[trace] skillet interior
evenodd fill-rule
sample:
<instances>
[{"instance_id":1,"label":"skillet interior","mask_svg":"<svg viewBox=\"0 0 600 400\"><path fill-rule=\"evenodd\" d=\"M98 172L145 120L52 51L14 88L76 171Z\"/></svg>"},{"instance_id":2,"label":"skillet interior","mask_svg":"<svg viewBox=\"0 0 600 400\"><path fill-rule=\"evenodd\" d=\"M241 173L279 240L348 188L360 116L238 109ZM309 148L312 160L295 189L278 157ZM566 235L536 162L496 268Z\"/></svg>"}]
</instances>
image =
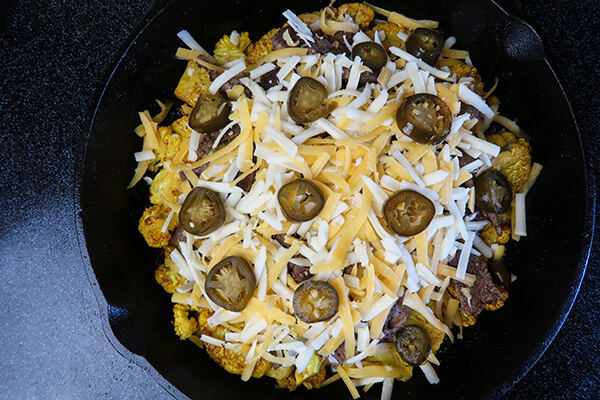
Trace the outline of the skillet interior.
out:
<instances>
[{"instance_id":1,"label":"skillet interior","mask_svg":"<svg viewBox=\"0 0 600 400\"><path fill-rule=\"evenodd\" d=\"M539 356L564 318L563 312L570 304L582 278L582 268L578 268L585 247L586 183L582 150L576 126L561 88L538 47L533 46L526 28L523 37L513 38L505 28L512 21L493 2L432 0L425 3L381 1L376 4L414 17L440 20L440 29L459 38L457 47L469 50L485 81L491 83L496 76L501 80L497 91L503 115L517 118L533 138L534 159L544 165L543 173L528 197L528 236L513 250L515 266L513 271L519 278L512 288L507 305L499 311L482 314L476 326L465 330L465 338L441 350L439 357L442 363L437 369L442 381L439 385L429 386L419 372L412 381L394 386L394 398L462 398L475 399L500 396L510 382L525 372L523 365ZM124 190L136 166L131 153L139 150L142 142L131 132L138 123L137 112L154 106L154 99L169 100L186 63L172 59L175 49L181 44L175 33L185 28L209 50L219 38L233 29L249 31L254 41L270 28L284 24L281 12L290 7L296 12L312 11L325 6L326 2L296 2L292 5L276 4L251 11L234 1L205 2L179 1L152 15L124 53L106 86L93 117L87 148L80 196L83 228L89 258L99 284L109 306L109 322L116 337L127 349L146 358L157 371L186 395L196 398L290 398L290 393L276 390L271 379L244 383L215 365L206 354L188 341L180 342L173 332L169 296L154 282L153 273L159 254L148 249L137 229L137 221L147 203L147 187L142 183L130 191ZM333 395L348 397L345 387L340 383L317 391L297 390L292 398L326 398ZM372 389L365 398L379 398L379 389Z\"/></svg>"}]
</instances>

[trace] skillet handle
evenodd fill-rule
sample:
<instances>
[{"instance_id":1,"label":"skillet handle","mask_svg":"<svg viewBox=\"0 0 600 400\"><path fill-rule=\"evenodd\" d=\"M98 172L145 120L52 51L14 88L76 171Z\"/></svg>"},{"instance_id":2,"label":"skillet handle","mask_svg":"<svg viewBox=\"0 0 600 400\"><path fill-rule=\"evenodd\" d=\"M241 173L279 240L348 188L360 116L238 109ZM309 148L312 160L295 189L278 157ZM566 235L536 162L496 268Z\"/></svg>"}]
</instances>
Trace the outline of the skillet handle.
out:
<instances>
[{"instance_id":1,"label":"skillet handle","mask_svg":"<svg viewBox=\"0 0 600 400\"><path fill-rule=\"evenodd\" d=\"M503 22L499 26L500 31L498 37L500 48L510 57L517 60L535 60L540 61L546 58L544 47L540 37L533 27L522 19L513 15L507 15Z\"/></svg>"}]
</instances>

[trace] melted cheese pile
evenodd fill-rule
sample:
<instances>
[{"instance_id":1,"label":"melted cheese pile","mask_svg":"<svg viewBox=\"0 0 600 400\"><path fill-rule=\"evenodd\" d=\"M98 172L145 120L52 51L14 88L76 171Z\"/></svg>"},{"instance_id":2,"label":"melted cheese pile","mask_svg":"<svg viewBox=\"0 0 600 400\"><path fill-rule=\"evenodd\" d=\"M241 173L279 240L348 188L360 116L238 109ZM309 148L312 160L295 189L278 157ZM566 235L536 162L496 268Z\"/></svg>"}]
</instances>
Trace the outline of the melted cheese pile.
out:
<instances>
[{"instance_id":1,"label":"melted cheese pile","mask_svg":"<svg viewBox=\"0 0 600 400\"><path fill-rule=\"evenodd\" d=\"M175 173L182 171L188 180L177 184L183 194L172 204L169 220L177 213L186 194L195 186L208 187L221 195L228 217L223 227L203 238L186 233L187 238L170 256L188 282L173 295L173 301L215 310L208 323L228 329L224 341L203 334L201 341L233 349L247 358L242 378L248 380L259 357L284 365L294 365L301 374L317 354L327 359L344 342L347 359L337 371L355 396L357 384L388 383L402 373L391 367L381 366L359 373L362 359L381 351L382 330L391 307L402 297L403 304L423 315L428 322L452 338L451 327L457 319L458 302L445 293L451 277L472 286L475 277L465 271L470 253L493 257L493 252L476 234L488 221L474 221L474 189L460 186L479 172L488 168L501 149L470 132L476 121L467 114L458 115L462 101L472 105L489 120L496 114L466 81L456 82L446 68L435 69L399 48L391 47L388 52L398 57L398 62L389 61L379 74L378 83L359 88L360 73L368 70L357 57L354 61L343 55L310 55L305 49L293 48L273 51L240 80L253 94L252 100L243 96L232 102L231 125L238 124L242 131L236 139L198 160L194 157L200 134L192 134L189 143L182 143L179 157L164 166ZM393 118L404 98L417 93L432 93L445 101L454 115L450 133L443 144L434 146L415 143L399 131ZM220 260L233 254L252 262L259 287L243 312L230 312L214 304L204 293L205 274ZM328 281L337 289L340 299L338 313L328 321L308 325L295 317L291 303L297 284L286 271L289 262L308 267L316 280ZM382 205L391 194L402 189L414 189L434 202L436 215L427 229L414 237L401 237L390 232L382 216ZM330 115L307 126L296 125L287 114L288 92L301 76L311 76L324 83L337 106ZM313 181L322 191L327 201L317 218L300 224L286 220L275 197L281 186L300 176ZM210 91L215 93L223 83L247 69L242 58L232 64L211 84ZM280 84L265 91L257 82L277 65ZM235 184L254 171L257 179L247 195ZM288 10L290 25L300 32L302 40L311 40L311 35ZM286 233L287 250L271 239L272 234ZM142 164L152 158L151 147L136 155ZM457 269L446 264L458 250L462 250ZM466 153L476 160L460 168L458 157ZM430 380L436 382L435 371L429 363L422 368ZM351 46L370 39L359 30ZM343 67L350 70L347 86L342 83ZM210 162L199 177L191 170ZM199 53L188 50L178 52L193 59ZM354 264L351 274L343 274L344 267Z\"/></svg>"}]
</instances>

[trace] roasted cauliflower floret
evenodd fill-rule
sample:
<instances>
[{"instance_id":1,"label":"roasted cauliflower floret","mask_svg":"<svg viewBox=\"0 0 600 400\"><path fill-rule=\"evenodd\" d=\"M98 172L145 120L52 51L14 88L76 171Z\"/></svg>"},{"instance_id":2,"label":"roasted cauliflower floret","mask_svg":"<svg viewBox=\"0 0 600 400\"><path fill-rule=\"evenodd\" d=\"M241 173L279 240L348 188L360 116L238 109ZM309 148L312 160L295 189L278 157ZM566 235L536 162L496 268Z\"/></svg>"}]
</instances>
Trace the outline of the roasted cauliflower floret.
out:
<instances>
[{"instance_id":1,"label":"roasted cauliflower floret","mask_svg":"<svg viewBox=\"0 0 600 400\"><path fill-rule=\"evenodd\" d=\"M150 186L150 201L154 204L158 205L163 203L162 197L166 198L170 200L176 200L177 196L180 194L178 190L172 187L171 184L172 180L177 177L171 175L170 171L166 169L161 169L156 175L153 180Z\"/></svg>"},{"instance_id":2,"label":"roasted cauliflower floret","mask_svg":"<svg viewBox=\"0 0 600 400\"><path fill-rule=\"evenodd\" d=\"M466 327L474 325L477 321L477 317L468 315L464 310L459 308L459 314L461 318L463 327Z\"/></svg>"},{"instance_id":3,"label":"roasted cauliflower floret","mask_svg":"<svg viewBox=\"0 0 600 400\"><path fill-rule=\"evenodd\" d=\"M510 131L507 131L500 134L492 134L487 136L486 138L488 141L497 145L501 148L501 151L509 150L509 145L518 143L529 146L526 140L519 138Z\"/></svg>"},{"instance_id":4,"label":"roasted cauliflower floret","mask_svg":"<svg viewBox=\"0 0 600 400\"><path fill-rule=\"evenodd\" d=\"M231 374L242 374L245 364L245 356L231 349L227 349L223 347L210 344L205 344L207 353L222 367ZM225 340L225 334L229 331L222 326L209 327L208 318L214 314L214 311L206 308L202 308L198 310L197 317L199 328L202 334L221 340ZM253 372L252 377L257 378L261 377L273 367L271 363L261 358L257 362Z\"/></svg>"},{"instance_id":5,"label":"roasted cauliflower floret","mask_svg":"<svg viewBox=\"0 0 600 400\"><path fill-rule=\"evenodd\" d=\"M472 78L473 82L476 83L481 82L481 77L476 68L463 63L458 64L450 66L450 71L452 75L456 75L458 81L463 78Z\"/></svg>"},{"instance_id":6,"label":"roasted cauliflower floret","mask_svg":"<svg viewBox=\"0 0 600 400\"><path fill-rule=\"evenodd\" d=\"M165 232L161 232L163 226L168 215L168 209L161 205L156 205L146 209L139 221L138 229L150 247L160 248L168 245L171 238L170 230L174 229L176 224L176 220L172 218L170 224Z\"/></svg>"},{"instance_id":7,"label":"roasted cauliflower floret","mask_svg":"<svg viewBox=\"0 0 600 400\"><path fill-rule=\"evenodd\" d=\"M163 288L166 292L171 294L175 292L177 288L185 283L186 279L182 277L179 273L179 269L169 257L165 257L165 263L160 265L155 271L154 275L156 280Z\"/></svg>"},{"instance_id":8,"label":"roasted cauliflower floret","mask_svg":"<svg viewBox=\"0 0 600 400\"><path fill-rule=\"evenodd\" d=\"M188 125L189 120L189 116L184 116L174 121L170 126L171 130L174 135L179 135L182 140L190 138L191 134L191 130Z\"/></svg>"},{"instance_id":9,"label":"roasted cauliflower floret","mask_svg":"<svg viewBox=\"0 0 600 400\"><path fill-rule=\"evenodd\" d=\"M210 357L229 373L234 374L241 375L245 365L245 356L232 349L229 349L219 346L206 343L206 350ZM271 368L272 364L262 358L260 358L255 365L252 375L253 378L259 378L265 375L266 372Z\"/></svg>"},{"instance_id":10,"label":"roasted cauliflower floret","mask_svg":"<svg viewBox=\"0 0 600 400\"><path fill-rule=\"evenodd\" d=\"M337 9L337 13L338 17L345 15L343 14L349 15L360 28L362 30L366 30L369 26L374 17L374 10L368 6L362 3L349 3L342 5Z\"/></svg>"},{"instance_id":11,"label":"roasted cauliflower floret","mask_svg":"<svg viewBox=\"0 0 600 400\"><path fill-rule=\"evenodd\" d=\"M293 374L295 368L292 364L292 366L277 366L277 369L274 364L265 374L265 375L270 377L276 380L282 380Z\"/></svg>"},{"instance_id":12,"label":"roasted cauliflower floret","mask_svg":"<svg viewBox=\"0 0 600 400\"><path fill-rule=\"evenodd\" d=\"M322 363L320 367L316 373L312 375L301 383L309 390L315 388L317 388L322 384L326 377L326 367L324 363Z\"/></svg>"},{"instance_id":13,"label":"roasted cauliflower floret","mask_svg":"<svg viewBox=\"0 0 600 400\"><path fill-rule=\"evenodd\" d=\"M464 63L461 63L450 66L450 71L452 75L456 75L456 79L459 80L463 78L471 78L473 85L473 90L480 95L484 94L483 93L483 89L484 85L482 81L481 82L481 77L476 68L468 65Z\"/></svg>"},{"instance_id":14,"label":"roasted cauliflower floret","mask_svg":"<svg viewBox=\"0 0 600 400\"><path fill-rule=\"evenodd\" d=\"M161 162L168 160L172 160L179 151L182 139L181 135L174 134L173 130L170 126L168 127L159 127L158 130L160 136L162 140L165 145L165 152L160 153L159 157Z\"/></svg>"},{"instance_id":15,"label":"roasted cauliflower floret","mask_svg":"<svg viewBox=\"0 0 600 400\"><path fill-rule=\"evenodd\" d=\"M198 65L192 60L190 60L187 65L174 92L176 97L194 107L197 100L200 94L204 93L208 94L209 92L208 88L212 83L208 72L206 69Z\"/></svg>"},{"instance_id":16,"label":"roasted cauliflower floret","mask_svg":"<svg viewBox=\"0 0 600 400\"><path fill-rule=\"evenodd\" d=\"M261 39L253 44L250 48L246 60L247 64L251 65L257 62L273 50L273 45L271 41L274 36L279 30L279 28L275 28L270 31L261 37Z\"/></svg>"},{"instance_id":17,"label":"roasted cauliflower floret","mask_svg":"<svg viewBox=\"0 0 600 400\"><path fill-rule=\"evenodd\" d=\"M321 12L318 11L310 13L305 13L298 15L298 18L302 21L308 26L309 26L314 22L320 19L320 13Z\"/></svg>"},{"instance_id":18,"label":"roasted cauliflower floret","mask_svg":"<svg viewBox=\"0 0 600 400\"><path fill-rule=\"evenodd\" d=\"M326 368L322 358L315 354L311 359L306 369L301 373L294 369L294 373L289 374L283 378L277 380L280 389L286 388L291 391L296 389L302 384L309 389L319 386L324 381L326 374Z\"/></svg>"},{"instance_id":19,"label":"roasted cauliflower floret","mask_svg":"<svg viewBox=\"0 0 600 400\"><path fill-rule=\"evenodd\" d=\"M206 351L210 357L214 360L229 373L240 375L244 369L246 358L243 354L238 353L234 350L206 343ZM208 319L215 312L207 308L202 308L198 310L198 322L199 330L205 335L221 340L225 340L225 334L229 331L222 326L218 325L214 327L208 326ZM271 369L272 364L262 358L257 361L252 374L252 378L259 378Z\"/></svg>"},{"instance_id":20,"label":"roasted cauliflower floret","mask_svg":"<svg viewBox=\"0 0 600 400\"><path fill-rule=\"evenodd\" d=\"M502 245L507 243L511 237L511 229L509 225L502 225L502 234L498 235L494 227L489 222L479 233L479 235L484 242L489 246L493 244L498 244Z\"/></svg>"},{"instance_id":21,"label":"roasted cauliflower floret","mask_svg":"<svg viewBox=\"0 0 600 400\"><path fill-rule=\"evenodd\" d=\"M175 304L173 308L174 317L174 321L173 321L175 333L179 336L181 340L187 339L193 335L199 329L199 325L197 319L193 315L189 315L199 310L195 307L182 304Z\"/></svg>"},{"instance_id":22,"label":"roasted cauliflower floret","mask_svg":"<svg viewBox=\"0 0 600 400\"><path fill-rule=\"evenodd\" d=\"M514 193L518 192L527 180L531 171L532 160L531 153L531 148L528 142L522 138L518 138L510 132L506 132L500 135L497 134L488 136L488 141L499 145L503 150L493 162L492 167L498 169L508 180Z\"/></svg>"},{"instance_id":23,"label":"roasted cauliflower floret","mask_svg":"<svg viewBox=\"0 0 600 400\"><path fill-rule=\"evenodd\" d=\"M372 28L367 34L373 40L375 32L379 31L383 31L385 33L385 37L382 41L382 45L387 49L391 46L398 47L404 49L405 47L405 42L397 36L400 31L407 32L406 28L401 27L395 23L387 22L381 22Z\"/></svg>"},{"instance_id":24,"label":"roasted cauliflower floret","mask_svg":"<svg viewBox=\"0 0 600 400\"><path fill-rule=\"evenodd\" d=\"M251 42L248 32L242 32L239 36L239 41L237 45L232 42L230 35L225 35L219 40L215 46L214 55L215 59L221 64L222 64L241 58L245 58Z\"/></svg>"},{"instance_id":25,"label":"roasted cauliflower floret","mask_svg":"<svg viewBox=\"0 0 600 400\"><path fill-rule=\"evenodd\" d=\"M207 320L215 312L207 308L200 308L197 317L200 329L202 333L220 340L225 340L225 335L228 331L227 329L220 325L214 327L210 327Z\"/></svg>"},{"instance_id":26,"label":"roasted cauliflower floret","mask_svg":"<svg viewBox=\"0 0 600 400\"><path fill-rule=\"evenodd\" d=\"M318 373L323 363L323 358L315 354L314 354L309 362L309 363L305 370L300 374L297 369L295 372L295 378L297 385L302 383L312 377Z\"/></svg>"}]
</instances>

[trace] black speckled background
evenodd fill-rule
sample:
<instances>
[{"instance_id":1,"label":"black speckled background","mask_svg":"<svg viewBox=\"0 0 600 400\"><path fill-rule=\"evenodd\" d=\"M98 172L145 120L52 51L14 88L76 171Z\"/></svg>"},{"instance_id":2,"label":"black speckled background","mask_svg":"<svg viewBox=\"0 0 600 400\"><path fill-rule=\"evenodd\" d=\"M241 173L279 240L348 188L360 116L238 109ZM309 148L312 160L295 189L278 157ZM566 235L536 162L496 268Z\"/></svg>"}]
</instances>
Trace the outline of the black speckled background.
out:
<instances>
[{"instance_id":1,"label":"black speckled background","mask_svg":"<svg viewBox=\"0 0 600 400\"><path fill-rule=\"evenodd\" d=\"M139 360L130 361L119 354L123 350L107 330L105 304L89 282L79 249L74 196L76 151L88 128L88 112L122 45L150 4L149 0L108 1L0 1L0 398L18 399L23 398L170 398L168 393ZM550 60L569 96L580 128L590 171L595 175L599 172L600 142L600 50L596 43L600 35L600 2L593 0L572 1L566 0L535 1L499 0L500 6L530 23L542 37ZM600 399L600 254L594 250L579 295L563 327L545 353L527 375L506 394L505 399ZM600 236L597 227L593 249L599 249Z\"/></svg>"}]
</instances>

